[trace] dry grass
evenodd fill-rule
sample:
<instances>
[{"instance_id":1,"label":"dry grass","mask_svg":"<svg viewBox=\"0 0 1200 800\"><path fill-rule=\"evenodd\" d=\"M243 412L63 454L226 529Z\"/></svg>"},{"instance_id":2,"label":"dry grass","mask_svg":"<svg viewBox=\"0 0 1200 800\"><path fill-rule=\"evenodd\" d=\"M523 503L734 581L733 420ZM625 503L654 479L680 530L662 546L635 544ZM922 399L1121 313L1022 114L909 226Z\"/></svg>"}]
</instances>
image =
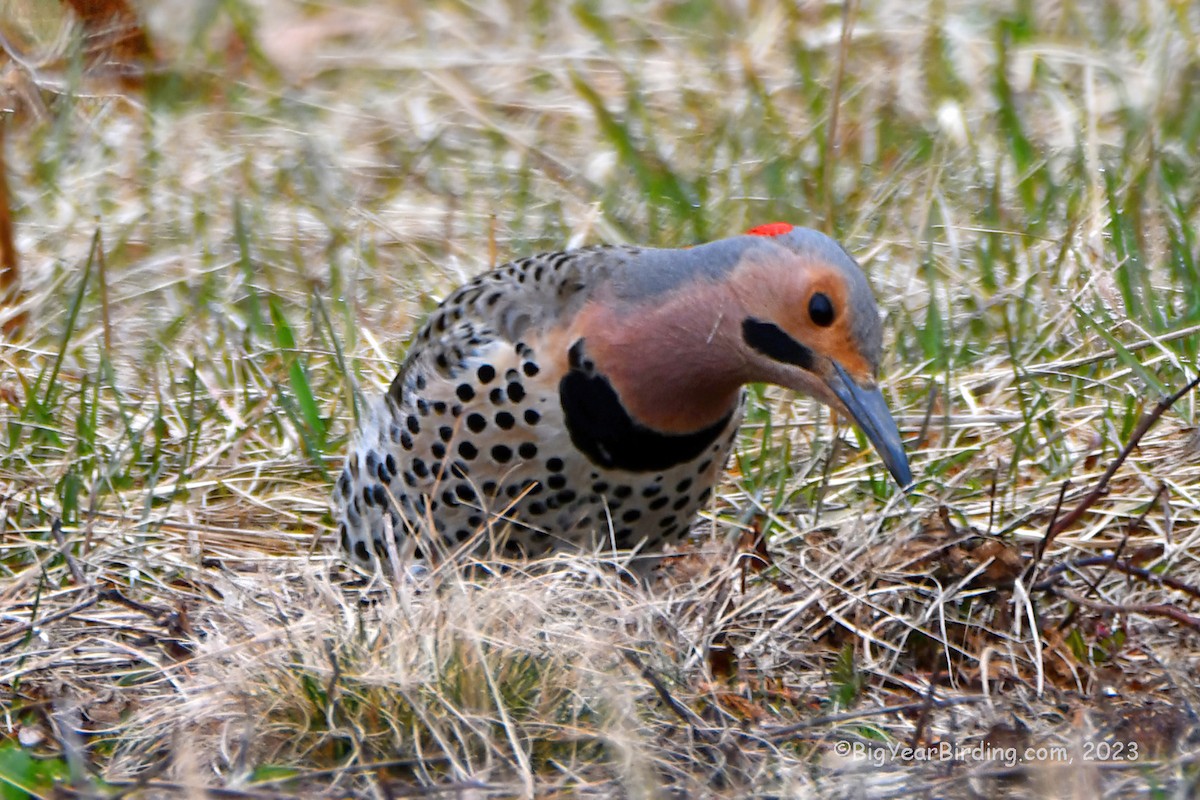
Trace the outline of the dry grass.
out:
<instances>
[{"instance_id":1,"label":"dry grass","mask_svg":"<svg viewBox=\"0 0 1200 800\"><path fill-rule=\"evenodd\" d=\"M174 797L623 796L1192 796L1198 779L1200 452L1192 393L1151 428L1097 504L1035 559L1050 523L1085 496L1155 402L1195 374L1199 331L1200 15L1186 2L864 2L847 18L836 5L705 1L640 3L449 2L340 5L226 2L206 16L185 3L146 6L148 28L165 64L141 92L78 78L71 35L16 1L0 5L5 42L21 51L4 84L25 111L6 131L14 219L27 289L28 335L0 345L0 796ZM399 587L353 575L332 550L327 493L354 418L354 395L389 381L415 323L450 287L497 261L566 244L629 241L673 246L721 236L777 218L833 232L866 267L887 315L886 383L922 483L911 497L897 497L873 453L814 404L759 389L727 481L688 549L649 587L629 584L596 559L570 558L478 578L445 570ZM888 748L992 748L929 762ZM743 531L765 530L768 552L752 556Z\"/></svg>"}]
</instances>

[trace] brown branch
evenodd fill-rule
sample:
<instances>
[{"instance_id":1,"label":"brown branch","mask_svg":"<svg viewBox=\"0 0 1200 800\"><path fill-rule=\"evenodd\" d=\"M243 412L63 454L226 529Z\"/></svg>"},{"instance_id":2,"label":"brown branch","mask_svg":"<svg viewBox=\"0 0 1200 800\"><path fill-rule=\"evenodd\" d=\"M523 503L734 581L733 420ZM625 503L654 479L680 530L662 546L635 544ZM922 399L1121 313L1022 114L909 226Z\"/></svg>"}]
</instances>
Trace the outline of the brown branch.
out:
<instances>
[{"instance_id":1,"label":"brown branch","mask_svg":"<svg viewBox=\"0 0 1200 800\"><path fill-rule=\"evenodd\" d=\"M1200 619L1189 614L1176 606L1167 603L1124 605L1092 600L1066 589L1058 588L1052 588L1051 592L1077 605L1086 607L1097 611L1126 614L1138 614L1149 616L1168 618L1192 628L1200 632Z\"/></svg>"},{"instance_id":2,"label":"brown branch","mask_svg":"<svg viewBox=\"0 0 1200 800\"><path fill-rule=\"evenodd\" d=\"M95 75L117 77L126 88L133 89L140 88L145 70L153 61L153 51L145 30L133 6L126 0L63 0L64 4L71 8L86 34L87 71Z\"/></svg>"},{"instance_id":3,"label":"brown branch","mask_svg":"<svg viewBox=\"0 0 1200 800\"><path fill-rule=\"evenodd\" d=\"M1053 590L1066 570L1091 566L1103 566L1141 580L1185 593L1194 598L1200 600L1200 588L1194 586L1172 577L1158 574L1148 569L1135 566L1128 560L1120 561L1113 555L1091 557L1054 565L1047 572L1044 580L1032 586L1031 591Z\"/></svg>"},{"instance_id":4,"label":"brown branch","mask_svg":"<svg viewBox=\"0 0 1200 800\"><path fill-rule=\"evenodd\" d=\"M18 256L15 246L11 210L11 199L8 186L5 136L9 115L0 111L0 310L12 306L19 306L24 298L20 277ZM6 337L17 336L24 327L26 320L26 312L20 310L4 321L1 331Z\"/></svg>"},{"instance_id":5,"label":"brown branch","mask_svg":"<svg viewBox=\"0 0 1200 800\"><path fill-rule=\"evenodd\" d=\"M1043 553L1058 535L1076 523L1096 502L1104 494L1110 480L1147 432L1171 406L1186 394L1200 385L1200 374L1185 386L1168 397L1159 401L1151 412L1144 416L1117 457L1109 466L1096 485L1075 508L1051 527L1041 549Z\"/></svg>"}]
</instances>

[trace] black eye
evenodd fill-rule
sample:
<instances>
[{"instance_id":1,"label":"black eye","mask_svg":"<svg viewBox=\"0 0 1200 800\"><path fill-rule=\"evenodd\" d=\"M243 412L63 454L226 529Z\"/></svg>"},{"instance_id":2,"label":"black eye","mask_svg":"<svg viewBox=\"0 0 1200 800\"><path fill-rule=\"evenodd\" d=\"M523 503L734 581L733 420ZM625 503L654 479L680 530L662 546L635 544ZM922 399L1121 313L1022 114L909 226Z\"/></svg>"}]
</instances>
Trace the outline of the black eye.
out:
<instances>
[{"instance_id":1,"label":"black eye","mask_svg":"<svg viewBox=\"0 0 1200 800\"><path fill-rule=\"evenodd\" d=\"M833 323L835 315L833 305L828 296L822 293L815 293L811 298L809 304L809 313L812 320L817 326L826 327Z\"/></svg>"}]
</instances>

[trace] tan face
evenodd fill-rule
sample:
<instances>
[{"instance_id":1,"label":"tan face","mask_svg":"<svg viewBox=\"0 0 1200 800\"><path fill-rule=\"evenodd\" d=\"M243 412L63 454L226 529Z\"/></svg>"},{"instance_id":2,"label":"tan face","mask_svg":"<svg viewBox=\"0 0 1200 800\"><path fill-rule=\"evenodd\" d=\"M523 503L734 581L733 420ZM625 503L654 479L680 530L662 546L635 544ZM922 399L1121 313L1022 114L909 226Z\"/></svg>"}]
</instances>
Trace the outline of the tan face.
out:
<instances>
[{"instance_id":1,"label":"tan face","mask_svg":"<svg viewBox=\"0 0 1200 800\"><path fill-rule=\"evenodd\" d=\"M779 298L788 301L776 310L782 328L793 338L803 343L818 354L834 360L861 383L874 379L875 366L868 362L853 332L855 304L851 302L846 280L836 268L814 263L803 271L798 271Z\"/></svg>"},{"instance_id":2,"label":"tan face","mask_svg":"<svg viewBox=\"0 0 1200 800\"><path fill-rule=\"evenodd\" d=\"M851 283L842 269L812 257L788 255L749 260L735 271L730 283L748 317L776 328L796 345L789 348L783 342L755 348L774 361L802 369L823 380L830 375L829 361L835 362L859 384L873 384L876 368L870 355L878 351L878 324L865 324L859 315L868 314L879 317L872 297L855 295L866 283ZM874 341L860 341L863 329L872 334Z\"/></svg>"},{"instance_id":3,"label":"tan face","mask_svg":"<svg viewBox=\"0 0 1200 800\"><path fill-rule=\"evenodd\" d=\"M751 380L771 382L814 397L851 417L864 431L902 487L912 480L897 428L874 381L881 336L876 306L862 275L811 257L773 255L748 260L736 269L729 283L746 315L741 323L742 342Z\"/></svg>"}]
</instances>

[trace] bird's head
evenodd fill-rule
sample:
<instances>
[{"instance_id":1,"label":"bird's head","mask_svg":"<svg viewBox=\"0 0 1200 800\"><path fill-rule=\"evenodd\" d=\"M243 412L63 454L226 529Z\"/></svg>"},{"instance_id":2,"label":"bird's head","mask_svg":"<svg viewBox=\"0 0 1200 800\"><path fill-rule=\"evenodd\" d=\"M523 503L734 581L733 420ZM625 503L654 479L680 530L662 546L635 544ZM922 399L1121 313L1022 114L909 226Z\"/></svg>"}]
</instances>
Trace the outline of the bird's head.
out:
<instances>
[{"instance_id":1,"label":"bird's head","mask_svg":"<svg viewBox=\"0 0 1200 800\"><path fill-rule=\"evenodd\" d=\"M727 278L741 316L737 322L746 372L750 380L773 383L811 396L853 418L868 438L899 485L907 488L913 480L896 424L876 383L882 340L880 317L872 292L860 267L835 241L820 233L783 224L775 224L754 229L748 235L766 238L775 247L749 246Z\"/></svg>"},{"instance_id":2,"label":"bird's head","mask_svg":"<svg viewBox=\"0 0 1200 800\"><path fill-rule=\"evenodd\" d=\"M755 229L745 235L685 249L639 251L575 318L559 349L565 364L567 347L583 339L593 367L608 380L633 420L658 433L683 434L704 429L730 412L744 383L770 382L811 396L848 415L860 426L902 488L913 481L897 428L876 382L882 339L880 316L871 290L859 266L836 242L819 232L775 223Z\"/></svg>"}]
</instances>

